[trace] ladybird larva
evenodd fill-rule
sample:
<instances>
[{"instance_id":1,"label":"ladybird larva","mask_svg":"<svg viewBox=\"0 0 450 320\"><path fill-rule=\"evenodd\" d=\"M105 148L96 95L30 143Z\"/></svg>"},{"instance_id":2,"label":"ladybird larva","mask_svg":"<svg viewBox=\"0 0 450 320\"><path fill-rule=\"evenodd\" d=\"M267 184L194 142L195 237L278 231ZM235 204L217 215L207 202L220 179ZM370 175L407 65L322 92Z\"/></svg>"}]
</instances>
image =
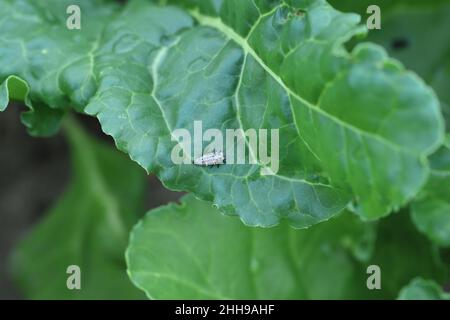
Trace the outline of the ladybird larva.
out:
<instances>
[{"instance_id":1,"label":"ladybird larva","mask_svg":"<svg viewBox=\"0 0 450 320\"><path fill-rule=\"evenodd\" d=\"M194 165L203 166L218 166L226 163L224 155L222 151L213 151L212 153L208 153L194 160L193 163Z\"/></svg>"}]
</instances>

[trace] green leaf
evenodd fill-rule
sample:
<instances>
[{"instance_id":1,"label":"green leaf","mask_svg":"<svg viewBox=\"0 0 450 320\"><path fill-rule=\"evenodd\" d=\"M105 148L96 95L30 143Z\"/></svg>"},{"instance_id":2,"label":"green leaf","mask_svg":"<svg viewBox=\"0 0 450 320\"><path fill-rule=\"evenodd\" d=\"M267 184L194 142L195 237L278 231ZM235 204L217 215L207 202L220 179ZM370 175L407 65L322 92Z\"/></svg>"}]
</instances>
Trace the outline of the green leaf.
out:
<instances>
[{"instance_id":1,"label":"green leaf","mask_svg":"<svg viewBox=\"0 0 450 320\"><path fill-rule=\"evenodd\" d=\"M19 78L14 76L9 76L0 86L0 111L4 111L10 100L15 100L24 101L27 97L29 89L28 85L23 80Z\"/></svg>"},{"instance_id":2,"label":"green leaf","mask_svg":"<svg viewBox=\"0 0 450 320\"><path fill-rule=\"evenodd\" d=\"M426 186L418 198L413 201L411 207L411 211L412 217L418 229L424 233L436 243L442 246L450 246L450 146L444 146L436 153L430 159L432 166L433 172Z\"/></svg>"},{"instance_id":3,"label":"green leaf","mask_svg":"<svg viewBox=\"0 0 450 320\"><path fill-rule=\"evenodd\" d=\"M63 114L60 110L50 109L40 104L33 104L29 97L29 93L30 89L27 83L22 79L13 75L6 78L0 85L0 112L5 110L11 99L12 100L23 101L29 110L21 115L22 123L26 125L30 134L36 136L50 136L55 134L59 129L59 124Z\"/></svg>"},{"instance_id":4,"label":"green leaf","mask_svg":"<svg viewBox=\"0 0 450 320\"><path fill-rule=\"evenodd\" d=\"M132 231L126 255L129 275L136 286L144 290L149 298L160 299L332 299L395 298L402 286L415 276L419 275L443 281L445 274L444 268L438 264L430 253L430 244L417 232L406 214L399 214L381 222L378 227L372 223L363 223L353 214L347 212L329 221L304 230L295 230L285 224L270 229L248 228L234 219L217 214L210 204L197 200L192 196L183 197L180 205L173 204L150 211ZM366 288L367 267L372 264L380 265L381 271L382 289L370 291Z\"/></svg>"},{"instance_id":5,"label":"green leaf","mask_svg":"<svg viewBox=\"0 0 450 320\"><path fill-rule=\"evenodd\" d=\"M343 48L345 41L364 32L357 15L337 12L323 0L271 1L234 0L224 1L188 1L176 2L188 10L167 6L158 6L135 0L121 8L89 1L79 1L87 30L69 31L64 28L63 3L48 11L34 2L1 2L0 9L6 30L0 37L0 79L11 74L19 75L29 83L33 97L51 108L66 110L69 105L98 117L104 131L113 136L119 149L123 150L148 171L156 173L168 188L193 192L198 197L215 203L223 213L240 216L244 223L253 226L272 226L287 218L294 227L303 228L328 219L344 209L350 201L363 218L374 219L386 215L407 203L425 184L429 172L425 157L438 147L443 138L443 123L437 100L431 90L413 74L406 72L399 63L388 58L379 47L363 43L350 53ZM169 156L177 143L172 136L173 129L184 128L193 133L194 120L203 120L203 129L280 129L280 169L273 175L261 175L264 164L226 165L219 168L201 168L190 164L174 165ZM10 62L12 56L25 57L33 57L31 65L24 58L15 63ZM24 11L26 7L26 22L15 13Z\"/></svg>"},{"instance_id":6,"label":"green leaf","mask_svg":"<svg viewBox=\"0 0 450 320\"><path fill-rule=\"evenodd\" d=\"M450 85L450 40L447 31L450 27L450 21L448 17L450 13L450 3L446 0L423 1L419 0L398 0L394 1L386 0L361 0L357 1L351 0L332 0L331 3L341 10L357 12L366 19L369 15L365 12L369 5L376 4L381 8L382 30L370 30L368 39L381 45L388 51L389 55L397 59L416 72L431 85L438 95L445 113L447 113L447 128L450 124L450 93L448 89Z\"/></svg>"},{"instance_id":7,"label":"green leaf","mask_svg":"<svg viewBox=\"0 0 450 320\"><path fill-rule=\"evenodd\" d=\"M389 54L405 63L407 67L411 68L427 81L436 91L441 102L448 129L450 125L450 98L449 94L450 80L450 40L446 30L450 29L450 21L447 17L450 13L450 4L446 1L376 1L359 1L357 5L352 0L337 1L330 1L343 10L355 10L365 16L366 8L371 4L376 4L380 6L382 14L382 30L372 30L369 34L369 39L382 45L388 50ZM413 201L411 210L412 218L418 229L440 246L450 246L450 148L447 141L447 146L444 146L431 156L432 174L423 192ZM400 47L395 45L400 41L404 44Z\"/></svg>"},{"instance_id":8,"label":"green leaf","mask_svg":"<svg viewBox=\"0 0 450 320\"><path fill-rule=\"evenodd\" d=\"M378 43L388 50L389 54L394 57L419 74L425 80L430 81L434 74L444 66L442 62L449 61L449 53L450 40L446 31L450 27L450 23L447 18L450 13L450 5L448 1L420 1L402 0L398 1L380 0L374 1L361 1L379 5L381 9L382 21L382 30L373 30L369 32L369 40ZM399 39L404 41L402 46L397 46ZM363 13L366 17L369 14Z\"/></svg>"},{"instance_id":9,"label":"green leaf","mask_svg":"<svg viewBox=\"0 0 450 320\"><path fill-rule=\"evenodd\" d=\"M196 200L191 196L186 196L180 205L170 205L150 212L133 230L127 254L129 273L135 285L144 290L150 298L163 299L273 299L338 298L351 294L347 287L357 284L355 280L355 267L350 248L357 245L362 238L367 227L353 217L347 220L340 219L303 231L297 231L284 224L275 228L267 229L255 229L246 227L234 219L218 215L208 203ZM359 281L360 287L364 286L365 282ZM310 280L319 281L309 285ZM316 278L318 274L322 275L320 279Z\"/></svg>"},{"instance_id":10,"label":"green leaf","mask_svg":"<svg viewBox=\"0 0 450 320\"><path fill-rule=\"evenodd\" d=\"M450 85L450 39L446 30L450 29L450 22L448 18L450 14L450 5L448 1L435 1L412 5L409 1L403 5L396 6L386 15L383 32L374 33L370 38L371 40L381 44L388 48L391 55L401 60L407 66L415 71L433 87L440 98L447 121L447 128L450 128L450 93L448 89ZM409 45L405 48L401 49L392 48L392 43L397 39L405 39Z\"/></svg>"},{"instance_id":11,"label":"green leaf","mask_svg":"<svg viewBox=\"0 0 450 320\"><path fill-rule=\"evenodd\" d=\"M450 294L444 292L440 286L433 281L423 279L419 278L416 278L409 284L402 289L399 295L398 299L403 300L450 300Z\"/></svg>"},{"instance_id":12,"label":"green leaf","mask_svg":"<svg viewBox=\"0 0 450 320\"><path fill-rule=\"evenodd\" d=\"M11 261L15 279L26 297L32 299L133 299L142 298L141 293L133 287L126 275L123 253L125 249L129 230L142 210L141 205L143 201L145 175L141 173L139 168L119 153L100 143L93 141L72 122L66 122L67 134L72 151L73 174L71 183L60 199L31 233L16 248ZM81 290L68 290L66 283L69 276L66 271L70 265L78 265L81 270Z\"/></svg>"},{"instance_id":13,"label":"green leaf","mask_svg":"<svg viewBox=\"0 0 450 320\"><path fill-rule=\"evenodd\" d=\"M105 5L102 0L88 1L50 0L37 2L24 0L16 1L7 0L0 2L0 28L2 32L0 36L0 85L4 88L8 88L7 81L12 78L19 79L29 87L29 97L25 97L25 103L30 110L22 115L22 121L27 127L30 133L35 136L47 136L55 134L58 130L61 120L67 109L73 107L79 110L84 106L92 93L94 80L89 72L91 59L89 55L95 44L94 39L99 36L108 16L112 16L112 5ZM83 29L86 33L74 32L68 32L66 25L66 8L71 4L81 5L83 15ZM9 100L5 89L0 95L0 111L5 110ZM77 69L75 73L73 65Z\"/></svg>"},{"instance_id":14,"label":"green leaf","mask_svg":"<svg viewBox=\"0 0 450 320\"><path fill-rule=\"evenodd\" d=\"M376 4L381 7L382 17L382 31L372 30L369 34L369 39L384 46L392 56L399 59L425 79L437 92L447 120L447 126L450 125L450 117L449 113L450 99L449 93L450 81L450 41L447 31L450 27L450 21L448 17L450 13L450 4L446 1L414 1L360 1L358 13L365 14L365 10L369 4ZM447 144L430 157L432 173L424 190L412 203L411 214L417 228L438 244L444 246L450 246L450 148L448 135ZM334 1L339 8L350 10L350 8L357 9L352 1ZM396 47L395 42L400 40L404 41L404 47Z\"/></svg>"}]
</instances>

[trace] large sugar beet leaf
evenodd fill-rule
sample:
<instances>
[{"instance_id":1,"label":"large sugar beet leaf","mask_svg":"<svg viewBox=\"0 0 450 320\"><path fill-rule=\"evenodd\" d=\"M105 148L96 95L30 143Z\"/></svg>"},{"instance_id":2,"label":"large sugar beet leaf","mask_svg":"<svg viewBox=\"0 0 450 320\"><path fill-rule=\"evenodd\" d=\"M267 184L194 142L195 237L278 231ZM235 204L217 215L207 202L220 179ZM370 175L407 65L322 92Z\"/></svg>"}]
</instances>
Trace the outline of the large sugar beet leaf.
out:
<instances>
[{"instance_id":1,"label":"large sugar beet leaf","mask_svg":"<svg viewBox=\"0 0 450 320\"><path fill-rule=\"evenodd\" d=\"M271 226L286 218L294 227L305 227L330 218L352 202L356 211L364 218L378 218L402 206L420 190L429 175L426 158L443 140L443 125L438 102L432 91L417 77L405 71L399 63L388 58L381 48L368 44L360 45L349 53L342 45L354 35L363 33L357 15L340 13L321 0L297 1L205 1L174 1L174 6L158 6L145 1L132 1L124 7L112 6L99 1L78 1L83 13L82 30L66 30L64 0L48 10L32 1L5 1L1 2L0 81L13 74L22 77L30 86L30 100L41 116L48 118L50 113L62 113L70 107L98 117L105 132L113 136L117 145L149 172L155 172L168 188L193 192L197 197L214 202L222 212L239 216L247 224L255 226ZM195 120L202 120L203 129L279 129L279 171L263 163L256 152L247 152L247 165L226 164L218 168L202 168L187 164L172 163L171 152L178 143L172 134L175 129L185 128L192 133ZM39 117L32 117L28 122L31 127ZM0 99L5 104L7 96L4 92Z\"/></svg>"}]
</instances>

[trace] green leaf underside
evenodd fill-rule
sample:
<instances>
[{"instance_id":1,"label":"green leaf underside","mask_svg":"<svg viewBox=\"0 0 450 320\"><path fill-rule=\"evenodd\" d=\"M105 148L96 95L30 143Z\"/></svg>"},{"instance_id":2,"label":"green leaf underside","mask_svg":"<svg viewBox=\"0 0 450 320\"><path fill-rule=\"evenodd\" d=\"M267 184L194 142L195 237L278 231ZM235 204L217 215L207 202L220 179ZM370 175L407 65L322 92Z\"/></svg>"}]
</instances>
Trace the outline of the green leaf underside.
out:
<instances>
[{"instance_id":1,"label":"green leaf underside","mask_svg":"<svg viewBox=\"0 0 450 320\"><path fill-rule=\"evenodd\" d=\"M141 211L145 182L145 176L139 167L131 162L119 152L92 140L76 126L72 123L67 124L67 133L72 150L73 174L72 181L60 200L37 226L19 245L12 256L11 263L15 278L25 297L31 299L139 299L144 297L132 284L126 276L124 254L129 231ZM69 290L66 283L70 275L65 272L70 265L79 265L81 272L81 290Z\"/></svg>"},{"instance_id":2,"label":"green leaf underside","mask_svg":"<svg viewBox=\"0 0 450 320\"><path fill-rule=\"evenodd\" d=\"M338 13L322 0L294 1L210 1L198 1L199 9L193 9L190 1L183 1L190 11L169 7L157 7L142 1L132 1L122 9L97 2L80 2L84 16L82 30L69 31L64 28L65 11L58 12L59 4L49 12L36 10L36 3L3 1L0 5L0 28L7 30L0 37L0 79L13 73L25 79L31 87L31 98L46 106L44 110L64 110L70 105L81 111L97 116L105 132L113 136L119 149L123 150L148 171L155 172L166 186L172 189L190 191L200 198L214 202L222 212L239 216L246 225L271 226L286 218L293 227L303 228L327 219L339 212L352 200L361 216L372 219L385 215L403 205L414 196L426 181L429 172L424 158L442 142L443 124L435 95L417 77L404 71L398 63L389 59L379 47L363 43L348 54L341 45L354 35L362 32L356 15ZM280 169L276 175L264 176L260 174L261 165L224 165L219 168L201 168L191 165L174 165L169 157L176 142L171 140L171 132L180 127L193 132L193 120L203 120L203 128L280 129Z\"/></svg>"},{"instance_id":3,"label":"green leaf underside","mask_svg":"<svg viewBox=\"0 0 450 320\"><path fill-rule=\"evenodd\" d=\"M440 286L433 281L420 278L416 278L409 284L402 289L399 295L398 299L403 300L450 300L450 294L444 292Z\"/></svg>"},{"instance_id":4,"label":"green leaf underside","mask_svg":"<svg viewBox=\"0 0 450 320\"><path fill-rule=\"evenodd\" d=\"M234 219L219 215L213 207L206 202L195 200L193 196L183 198L180 205L174 204L151 211L145 217L132 231L126 255L129 275L135 285L145 291L149 298L158 299L335 299L396 298L400 289L416 276L423 276L440 282L445 281L445 270L435 263L430 251L430 243L422 237L408 220L408 214L399 214L380 222L379 226L373 223L363 223L353 214L346 212L324 224L320 224L305 230L292 229L285 223L271 229L247 228ZM368 290L366 286L367 277L366 268L372 264L380 265L382 290Z\"/></svg>"},{"instance_id":5,"label":"green leaf underside","mask_svg":"<svg viewBox=\"0 0 450 320\"><path fill-rule=\"evenodd\" d=\"M30 89L27 83L22 79L13 75L7 77L0 85L0 112L5 110L10 101L23 101L29 110L26 112L22 113L21 118L22 122L29 128L29 132L31 135L42 136L50 136L55 134L59 128L59 124L63 113L61 110L53 109L49 109L41 105L32 103L29 97L29 93Z\"/></svg>"}]
</instances>

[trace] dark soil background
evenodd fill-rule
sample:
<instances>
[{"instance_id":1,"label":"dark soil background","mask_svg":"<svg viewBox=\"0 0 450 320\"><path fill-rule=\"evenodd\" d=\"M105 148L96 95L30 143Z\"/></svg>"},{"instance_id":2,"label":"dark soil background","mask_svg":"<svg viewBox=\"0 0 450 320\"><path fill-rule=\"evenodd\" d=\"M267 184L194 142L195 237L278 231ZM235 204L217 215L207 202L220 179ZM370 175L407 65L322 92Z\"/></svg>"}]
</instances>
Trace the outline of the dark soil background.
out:
<instances>
[{"instance_id":1,"label":"dark soil background","mask_svg":"<svg viewBox=\"0 0 450 320\"><path fill-rule=\"evenodd\" d=\"M70 156L68 148L62 133L50 138L35 138L28 135L25 128L20 121L20 112L24 110L24 106L11 104L0 116L0 300L9 299L24 299L14 284L8 269L8 258L14 247L34 226L64 191L71 174ZM148 197L146 201L146 208L150 209L179 199L182 193L172 192L164 188L160 182L154 176L150 176L148 184ZM80 122L91 134L104 140L113 145L112 139L103 134L98 123L95 119L86 117L79 117Z\"/></svg>"}]
</instances>

